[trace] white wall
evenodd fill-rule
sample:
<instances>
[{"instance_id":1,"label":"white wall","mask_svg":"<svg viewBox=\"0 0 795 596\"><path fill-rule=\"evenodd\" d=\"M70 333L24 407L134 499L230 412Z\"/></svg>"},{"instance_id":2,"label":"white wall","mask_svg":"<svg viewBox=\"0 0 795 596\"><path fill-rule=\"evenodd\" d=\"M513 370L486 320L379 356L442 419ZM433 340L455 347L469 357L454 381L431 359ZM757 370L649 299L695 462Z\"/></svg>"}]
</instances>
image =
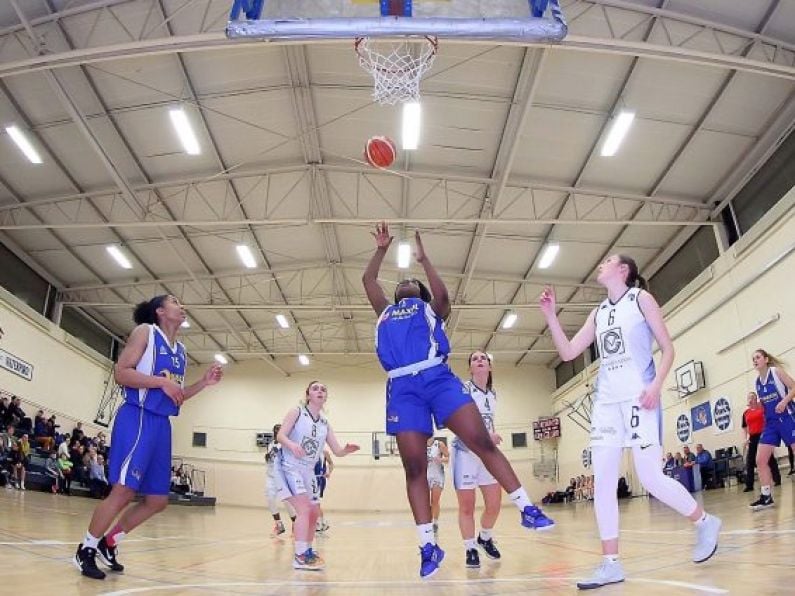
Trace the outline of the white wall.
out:
<instances>
[{"instance_id":1,"label":"white wall","mask_svg":"<svg viewBox=\"0 0 795 596\"><path fill-rule=\"evenodd\" d=\"M229 367L222 383L205 391L185 406L179 418L174 420L174 453L207 472L207 492L227 504L263 506L264 452L255 446L255 434L259 431L269 431L304 394L305 387L313 380L322 380L330 388L326 415L340 441L356 442L362 446L362 453L339 460L327 495L326 506L331 509L361 510L365 509L406 510L402 468L397 457L383 457L377 462L371 456L371 432L381 431L381 451L385 452L384 417L384 375L374 357L346 366L321 366L290 378L283 377L263 362L247 362ZM510 449L510 432L530 432L531 421L550 409L549 396L554 386L552 372L546 368L531 366L501 369L498 362L495 366L495 384L498 394L497 428L506 440L505 450L523 480L538 498L548 486L532 479L531 459L538 456L536 444L523 449ZM208 433L207 448L195 448L190 445L193 431ZM454 506L454 491L446 491L445 506ZM466 373L464 361L453 365L460 374ZM189 378L196 377L202 370L190 370Z\"/></svg>"},{"instance_id":2,"label":"white wall","mask_svg":"<svg viewBox=\"0 0 795 596\"><path fill-rule=\"evenodd\" d=\"M682 451L675 432L676 418L683 413L690 415L690 407L725 396L732 405L734 429L718 435L715 425L693 433L690 446L700 443L713 453L718 448L735 445L742 451L744 436L740 424L748 390L753 390L756 376L751 365L751 355L755 349L762 348L784 360L790 370L795 369L795 301L791 298L795 275L795 188L746 234L664 308L676 352L674 368L690 360L703 361L707 387L682 400L675 391L666 390L663 394L664 425L663 446L666 451ZM565 477L592 472L581 464L581 452L587 445L588 434L575 426L564 414L562 435L574 439L565 441L560 452L561 477ZM592 366L555 393L555 411L563 410L588 390L585 384L593 381L596 369ZM759 323L779 318L729 348L733 342L753 330ZM673 371L665 382L665 387L675 387ZM777 454L786 453L782 447Z\"/></svg>"},{"instance_id":3,"label":"white wall","mask_svg":"<svg viewBox=\"0 0 795 596\"><path fill-rule=\"evenodd\" d=\"M19 396L25 403L25 411L32 418L38 408L57 415L64 431L71 431L74 420L93 421L113 363L58 327L0 287L0 326L5 331L0 343L0 348L33 365L33 379L29 381L0 367L0 390ZM99 428L88 424L86 431L95 432Z\"/></svg>"}]
</instances>

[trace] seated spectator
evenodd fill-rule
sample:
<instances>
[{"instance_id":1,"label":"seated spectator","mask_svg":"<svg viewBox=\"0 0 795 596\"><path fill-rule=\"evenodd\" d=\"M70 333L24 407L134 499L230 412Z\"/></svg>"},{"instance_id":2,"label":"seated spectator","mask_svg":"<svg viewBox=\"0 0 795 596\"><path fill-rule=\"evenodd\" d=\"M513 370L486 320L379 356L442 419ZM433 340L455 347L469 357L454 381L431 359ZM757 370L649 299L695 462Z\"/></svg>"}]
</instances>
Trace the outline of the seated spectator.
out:
<instances>
[{"instance_id":1,"label":"seated spectator","mask_svg":"<svg viewBox=\"0 0 795 596\"><path fill-rule=\"evenodd\" d=\"M178 492L184 495L189 495L192 491L192 485L191 480L188 474L187 474L181 467L179 471Z\"/></svg>"},{"instance_id":2,"label":"seated spectator","mask_svg":"<svg viewBox=\"0 0 795 596\"><path fill-rule=\"evenodd\" d=\"M69 448L70 444L70 439L69 435L63 435L60 437L60 441L57 448L57 452L59 459L63 453L67 458L70 456L70 452Z\"/></svg>"},{"instance_id":3,"label":"seated spectator","mask_svg":"<svg viewBox=\"0 0 795 596\"><path fill-rule=\"evenodd\" d=\"M6 432L0 434L0 455L4 455L7 456L11 451L12 447L17 441L15 434L15 428L12 424L8 424L6 428Z\"/></svg>"},{"instance_id":4,"label":"seated spectator","mask_svg":"<svg viewBox=\"0 0 795 596\"><path fill-rule=\"evenodd\" d=\"M4 428L8 423L8 405L9 405L7 396L0 398L0 423Z\"/></svg>"},{"instance_id":5,"label":"seated spectator","mask_svg":"<svg viewBox=\"0 0 795 596\"><path fill-rule=\"evenodd\" d=\"M67 454L60 454L58 458L58 465L59 469L63 475L63 488L64 494L68 495L70 494L70 490L72 478L73 463L72 462Z\"/></svg>"},{"instance_id":6,"label":"seated spectator","mask_svg":"<svg viewBox=\"0 0 795 596\"><path fill-rule=\"evenodd\" d=\"M675 467L679 467L683 466L684 462L684 459L681 453L682 452L676 452L674 459L675 463Z\"/></svg>"},{"instance_id":7,"label":"seated spectator","mask_svg":"<svg viewBox=\"0 0 795 596\"><path fill-rule=\"evenodd\" d=\"M72 440L75 441L82 442L85 435L84 431L82 429L82 422L77 422L75 427L72 432L71 435Z\"/></svg>"},{"instance_id":8,"label":"seated spectator","mask_svg":"<svg viewBox=\"0 0 795 596\"><path fill-rule=\"evenodd\" d=\"M714 488L714 463L710 452L704 449L702 444L696 444L696 451L695 462L699 464L702 486L706 488Z\"/></svg>"},{"instance_id":9,"label":"seated spectator","mask_svg":"<svg viewBox=\"0 0 795 596\"><path fill-rule=\"evenodd\" d=\"M45 463L45 473L52 481L52 485L51 490L53 494L63 493L63 481L64 477L62 472L59 467L57 457L55 452L51 452Z\"/></svg>"},{"instance_id":10,"label":"seated spectator","mask_svg":"<svg viewBox=\"0 0 795 596\"><path fill-rule=\"evenodd\" d=\"M82 474L83 462L83 457L85 454L85 449L78 440L73 440L70 449L70 460L72 463L72 481L83 482Z\"/></svg>"},{"instance_id":11,"label":"seated spectator","mask_svg":"<svg viewBox=\"0 0 795 596\"><path fill-rule=\"evenodd\" d=\"M696 463L695 460L696 459L695 454L694 455L686 444L683 448L683 467L692 467Z\"/></svg>"},{"instance_id":12,"label":"seated spectator","mask_svg":"<svg viewBox=\"0 0 795 596\"><path fill-rule=\"evenodd\" d=\"M110 487L106 475L104 465L104 458L100 455L96 455L90 459L90 486L91 496L99 499L106 497L110 491Z\"/></svg>"},{"instance_id":13,"label":"seated spectator","mask_svg":"<svg viewBox=\"0 0 795 596\"><path fill-rule=\"evenodd\" d=\"M24 433L18 441L20 450L22 453L25 460L26 465L29 463L30 459L31 446L29 440L28 434Z\"/></svg>"},{"instance_id":14,"label":"seated spectator","mask_svg":"<svg viewBox=\"0 0 795 596\"><path fill-rule=\"evenodd\" d=\"M17 431L32 432L32 422L21 407L21 398L15 396L10 403L9 410L11 422L16 426Z\"/></svg>"},{"instance_id":15,"label":"seated spectator","mask_svg":"<svg viewBox=\"0 0 795 596\"><path fill-rule=\"evenodd\" d=\"M631 497L631 492L632 492L629 488L626 478L622 476L618 481L617 490L617 497L620 499L627 498Z\"/></svg>"},{"instance_id":16,"label":"seated spectator","mask_svg":"<svg viewBox=\"0 0 795 596\"><path fill-rule=\"evenodd\" d=\"M54 436L51 436L48 429L48 421L45 420L43 411L39 410L35 418L33 435L34 437L34 443L44 450L48 452L52 451L54 446Z\"/></svg>"}]
</instances>

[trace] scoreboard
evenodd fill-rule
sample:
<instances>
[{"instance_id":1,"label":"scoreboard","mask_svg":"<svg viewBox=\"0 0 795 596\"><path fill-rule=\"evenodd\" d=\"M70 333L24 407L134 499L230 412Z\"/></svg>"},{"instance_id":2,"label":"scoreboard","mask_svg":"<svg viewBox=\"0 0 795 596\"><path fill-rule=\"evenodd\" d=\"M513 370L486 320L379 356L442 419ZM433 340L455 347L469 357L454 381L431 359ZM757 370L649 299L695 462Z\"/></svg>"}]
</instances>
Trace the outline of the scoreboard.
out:
<instances>
[{"instance_id":1,"label":"scoreboard","mask_svg":"<svg viewBox=\"0 0 795 596\"><path fill-rule=\"evenodd\" d=\"M555 438L559 438L561 435L560 422L560 417L541 419L533 422L533 435L535 440L541 440Z\"/></svg>"}]
</instances>

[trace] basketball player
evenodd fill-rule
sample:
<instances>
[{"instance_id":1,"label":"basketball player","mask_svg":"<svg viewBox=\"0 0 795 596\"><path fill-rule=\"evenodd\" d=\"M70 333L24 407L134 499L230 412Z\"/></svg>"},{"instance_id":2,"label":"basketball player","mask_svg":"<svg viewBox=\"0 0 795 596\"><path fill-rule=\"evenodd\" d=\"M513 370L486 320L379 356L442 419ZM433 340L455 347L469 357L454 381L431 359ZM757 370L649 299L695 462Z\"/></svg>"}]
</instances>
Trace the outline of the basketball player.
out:
<instances>
[{"instance_id":1,"label":"basketball player","mask_svg":"<svg viewBox=\"0 0 795 596\"><path fill-rule=\"evenodd\" d=\"M785 446L795 447L795 406L792 402L795 395L795 382L782 367L780 361L761 348L754 352L752 358L753 364L758 374L756 382L756 392L764 410L765 423L759 442L756 458L761 487L761 496L749 506L755 511L771 507L775 504L771 492L772 473L769 463L773 450L783 442Z\"/></svg>"},{"instance_id":2,"label":"basketball player","mask_svg":"<svg viewBox=\"0 0 795 596\"><path fill-rule=\"evenodd\" d=\"M456 437L452 441L453 450L452 467L454 484L458 500L458 519L460 531L465 547L465 564L467 568L478 568L480 565L478 545L490 559L500 559L501 555L493 541L493 529L501 508L501 489L495 478L488 472L480 459L474 454ZM465 385L480 412L483 422L495 445L499 445L503 440L495 431L494 420L496 405L496 398L492 384L493 380L490 356L482 351L476 351L469 355L470 379ZM475 539L475 491L479 486L484 500L484 510L481 517L481 530Z\"/></svg>"},{"instance_id":3,"label":"basketball player","mask_svg":"<svg viewBox=\"0 0 795 596\"><path fill-rule=\"evenodd\" d=\"M300 407L294 408L288 412L278 433L278 439L282 446L277 471L279 482L279 497L291 504L297 514L294 526L295 544L294 569L309 570L319 570L324 568L325 562L312 548L319 511L319 496L314 474L315 463L321 457L326 443L337 457L343 457L360 449L358 445L350 444L341 447L327 420L322 415L322 410L327 398L327 387L322 383L314 381L305 389L305 397Z\"/></svg>"},{"instance_id":4,"label":"basketball player","mask_svg":"<svg viewBox=\"0 0 795 596\"><path fill-rule=\"evenodd\" d=\"M422 265L431 287L431 292L418 280L411 279L400 282L395 292L395 304L390 304L377 280L380 266L393 239L385 223L380 223L373 234L377 247L362 277L367 296L378 317L376 333L376 348L379 359L388 375L387 387L386 432L396 438L406 477L407 494L418 533L421 557L420 577L428 577L437 571L445 553L435 542L426 473L427 465L427 438L433 434L433 421L439 427L447 427L482 460L486 468L506 490L521 513L522 526L537 529L551 528L554 524L541 510L533 505L505 457L496 447L483 423L481 415L463 383L452 373L446 362L450 349L449 342L444 332L444 321L450 313L450 302L446 287L425 253L419 233L415 234L416 261Z\"/></svg>"},{"instance_id":5,"label":"basketball player","mask_svg":"<svg viewBox=\"0 0 795 596\"><path fill-rule=\"evenodd\" d=\"M434 533L438 535L438 520L440 513L440 498L445 485L444 465L449 462L449 452L446 445L443 441L437 440L433 437L429 437L427 441L427 475L428 487L430 492L431 510L433 529Z\"/></svg>"},{"instance_id":6,"label":"basketball player","mask_svg":"<svg viewBox=\"0 0 795 596\"><path fill-rule=\"evenodd\" d=\"M276 473L277 462L281 451L281 447L277 440L278 432L282 424L276 424L273 428L273 441L270 445L266 457L266 493L268 506L274 520L274 528L271 536L277 537L286 532L285 527L280 517L278 492L279 484ZM295 513L288 501L284 501L288 513L292 522L295 522Z\"/></svg>"},{"instance_id":7,"label":"basketball player","mask_svg":"<svg viewBox=\"0 0 795 596\"><path fill-rule=\"evenodd\" d=\"M115 367L115 380L123 388L124 402L116 414L112 433L109 478L112 488L110 495L96 507L83 542L78 547L73 562L83 575L95 579L105 579L105 573L96 566L96 556L113 571L120 572L125 568L117 561L117 545L125 535L167 506L171 475L171 430L169 416L177 416L182 404L208 386L219 383L223 371L217 363L209 367L200 380L184 388L186 357L184 346L175 339L186 317L184 309L175 296L161 295L136 305L133 317L137 327L132 331ZM127 508L137 493L145 495L144 500ZM107 531L120 512L121 516L111 530Z\"/></svg>"},{"instance_id":8,"label":"basketball player","mask_svg":"<svg viewBox=\"0 0 795 596\"><path fill-rule=\"evenodd\" d=\"M314 470L319 500L318 507L318 518L316 524L316 531L322 533L329 529L330 526L324 518L324 513L322 507L322 502L327 484L329 478L333 470L334 466L330 452L324 448L323 456L316 462Z\"/></svg>"},{"instance_id":9,"label":"basketball player","mask_svg":"<svg viewBox=\"0 0 795 596\"><path fill-rule=\"evenodd\" d=\"M663 473L661 465L661 387L671 367L674 356L673 346L659 306L647 288L634 260L624 255L612 255L598 266L597 282L606 288L608 296L588 317L581 329L569 341L557 317L554 289L547 287L541 295L540 306L556 348L564 362L574 359L596 340L601 357L591 422L591 443L594 475L594 507L602 543L603 561L591 578L577 584L579 589L592 589L624 580L624 573L618 558L619 519L616 489L623 447L631 447L638 478L649 493L695 523L697 538L692 558L697 564L706 561L716 552L721 521L705 512L681 484ZM659 369L655 369L652 353L652 342L656 339L662 353Z\"/></svg>"}]
</instances>

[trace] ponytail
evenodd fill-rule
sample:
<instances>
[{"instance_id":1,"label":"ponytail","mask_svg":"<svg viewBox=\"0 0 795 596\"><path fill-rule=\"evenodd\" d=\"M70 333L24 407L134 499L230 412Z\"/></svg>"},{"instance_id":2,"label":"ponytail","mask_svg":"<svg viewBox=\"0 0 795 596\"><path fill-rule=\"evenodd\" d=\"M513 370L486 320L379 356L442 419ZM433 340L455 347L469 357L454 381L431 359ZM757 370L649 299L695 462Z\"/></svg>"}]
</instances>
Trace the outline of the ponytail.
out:
<instances>
[{"instance_id":1,"label":"ponytail","mask_svg":"<svg viewBox=\"0 0 795 596\"><path fill-rule=\"evenodd\" d=\"M626 265L628 268L626 283L630 288L635 287L648 291L648 283L646 279L639 274L638 266L634 259L626 255L619 254L618 259L620 263Z\"/></svg>"},{"instance_id":2,"label":"ponytail","mask_svg":"<svg viewBox=\"0 0 795 596\"><path fill-rule=\"evenodd\" d=\"M157 309L160 308L168 297L168 295L158 295L147 301L142 302L136 305L133 315L134 322L139 325L142 324L158 324Z\"/></svg>"},{"instance_id":3,"label":"ponytail","mask_svg":"<svg viewBox=\"0 0 795 596\"><path fill-rule=\"evenodd\" d=\"M760 348L754 351L765 357L768 361L768 367L771 368L775 367L778 368L783 368L783 362L778 358L770 354L765 350Z\"/></svg>"}]
</instances>

